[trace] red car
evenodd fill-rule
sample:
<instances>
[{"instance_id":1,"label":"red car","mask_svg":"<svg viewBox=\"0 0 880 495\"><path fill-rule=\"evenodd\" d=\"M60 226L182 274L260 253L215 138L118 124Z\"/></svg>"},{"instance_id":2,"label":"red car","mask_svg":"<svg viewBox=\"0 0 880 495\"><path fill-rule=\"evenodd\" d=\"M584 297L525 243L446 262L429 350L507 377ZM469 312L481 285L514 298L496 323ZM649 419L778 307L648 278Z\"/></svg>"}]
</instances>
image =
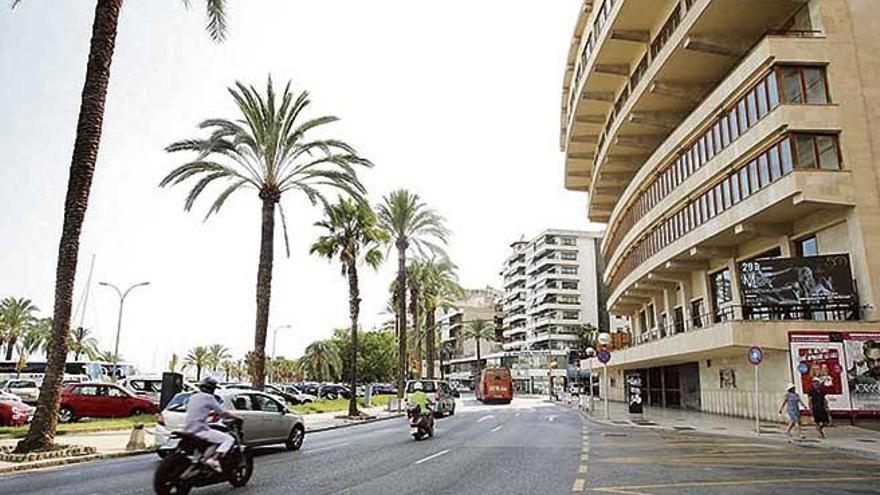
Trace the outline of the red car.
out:
<instances>
[{"instance_id":1,"label":"red car","mask_svg":"<svg viewBox=\"0 0 880 495\"><path fill-rule=\"evenodd\" d=\"M77 383L66 386L62 393L59 416L60 422L71 422L83 417L102 418L123 417L142 414L154 414L158 412L156 406L147 398L137 396L119 386L102 383Z\"/></svg>"},{"instance_id":2,"label":"red car","mask_svg":"<svg viewBox=\"0 0 880 495\"><path fill-rule=\"evenodd\" d=\"M25 404L19 400L12 400L4 397L0 401L0 426L20 426L27 423L33 413L34 408Z\"/></svg>"}]
</instances>

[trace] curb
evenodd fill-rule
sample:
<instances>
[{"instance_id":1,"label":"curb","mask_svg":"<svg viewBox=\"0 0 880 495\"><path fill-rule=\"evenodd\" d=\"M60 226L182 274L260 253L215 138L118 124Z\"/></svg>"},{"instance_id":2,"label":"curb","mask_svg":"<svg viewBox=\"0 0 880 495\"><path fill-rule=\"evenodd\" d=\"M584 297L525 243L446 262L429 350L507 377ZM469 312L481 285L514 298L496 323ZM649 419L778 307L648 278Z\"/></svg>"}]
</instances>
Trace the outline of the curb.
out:
<instances>
[{"instance_id":1,"label":"curb","mask_svg":"<svg viewBox=\"0 0 880 495\"><path fill-rule=\"evenodd\" d=\"M376 418L362 421L330 426L311 429L306 429L307 434L334 430L363 425L384 421L404 416L404 413L396 413L391 415L379 418Z\"/></svg>"},{"instance_id":2,"label":"curb","mask_svg":"<svg viewBox=\"0 0 880 495\"><path fill-rule=\"evenodd\" d=\"M792 443L783 438L778 438L771 436L751 436L732 434L728 432L719 432L694 429L691 433L718 436L724 436L738 438L744 438L759 439L774 443L788 445L793 445L802 448L824 450L832 452L844 453L875 460L880 458L880 454L870 451L849 447L843 447L835 445L830 445L822 443L814 444ZM628 428L633 429L640 428L655 429L667 431L681 432L672 427L660 424L645 426L641 426L634 424L629 424L623 425L592 417L579 410L579 413L583 419L603 426L619 428Z\"/></svg>"},{"instance_id":3,"label":"curb","mask_svg":"<svg viewBox=\"0 0 880 495\"><path fill-rule=\"evenodd\" d=\"M131 432L131 426L127 427L112 427L108 426L106 427L97 427L93 429L80 430L76 431L61 431L56 433L56 437L68 435L76 435L93 433L114 432ZM14 433L8 433L0 434L0 440L17 440L25 437L27 433L26 431L20 434ZM144 423L144 428L154 427L156 423Z\"/></svg>"},{"instance_id":4,"label":"curb","mask_svg":"<svg viewBox=\"0 0 880 495\"><path fill-rule=\"evenodd\" d=\"M52 459L27 463L16 464L11 466L0 467L0 474L5 474L36 470L44 468L75 464L98 460L113 459L153 453L154 449L140 449L142 450L116 452L101 454L95 454L73 457Z\"/></svg>"}]
</instances>

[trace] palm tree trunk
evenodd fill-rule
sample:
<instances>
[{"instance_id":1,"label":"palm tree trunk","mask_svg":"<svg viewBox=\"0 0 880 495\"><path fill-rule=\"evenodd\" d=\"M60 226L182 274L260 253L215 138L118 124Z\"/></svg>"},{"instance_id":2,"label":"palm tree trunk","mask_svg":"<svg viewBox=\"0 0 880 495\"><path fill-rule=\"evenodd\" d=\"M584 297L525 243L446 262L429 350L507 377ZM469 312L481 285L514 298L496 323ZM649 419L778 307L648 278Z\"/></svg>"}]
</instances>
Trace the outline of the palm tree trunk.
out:
<instances>
[{"instance_id":1,"label":"palm tree trunk","mask_svg":"<svg viewBox=\"0 0 880 495\"><path fill-rule=\"evenodd\" d=\"M5 360L10 361L12 360L13 350L14 352L14 347L17 342L17 336L12 335L7 343L7 347L5 356Z\"/></svg>"},{"instance_id":2,"label":"palm tree trunk","mask_svg":"<svg viewBox=\"0 0 880 495\"><path fill-rule=\"evenodd\" d=\"M266 192L261 192L262 204L262 221L260 254L256 292L256 320L254 354L254 371L251 384L258 390L262 390L265 382L265 349L267 336L271 294L271 288L274 248L274 226L276 197Z\"/></svg>"},{"instance_id":3,"label":"palm tree trunk","mask_svg":"<svg viewBox=\"0 0 880 495\"><path fill-rule=\"evenodd\" d=\"M200 381L201 377L201 373L202 367L199 365L197 365L197 378L196 376L197 381Z\"/></svg>"},{"instance_id":4,"label":"palm tree trunk","mask_svg":"<svg viewBox=\"0 0 880 495\"><path fill-rule=\"evenodd\" d=\"M49 449L55 436L64 366L67 354L73 290L78 259L79 240L86 211L101 135L106 97L122 0L98 0L96 5L92 36L69 176L57 265L51 345L44 379L41 388L35 415L27 435L16 447L17 454Z\"/></svg>"},{"instance_id":5,"label":"palm tree trunk","mask_svg":"<svg viewBox=\"0 0 880 495\"><path fill-rule=\"evenodd\" d=\"M476 349L477 365L477 369L478 375L480 374L482 370L481 357L481 349L480 351L481 344L481 340L478 335L476 339Z\"/></svg>"},{"instance_id":6,"label":"palm tree trunk","mask_svg":"<svg viewBox=\"0 0 880 495\"><path fill-rule=\"evenodd\" d=\"M397 242L398 258L397 294L398 298L398 327L399 331L398 338L398 358L397 397L402 400L404 393L404 388L406 384L407 355L406 316L406 253L407 245L405 240Z\"/></svg>"},{"instance_id":7,"label":"palm tree trunk","mask_svg":"<svg viewBox=\"0 0 880 495\"><path fill-rule=\"evenodd\" d=\"M422 377L422 353L421 336L419 326L419 291L417 287L412 287L410 290L410 304L413 321L414 356L417 364L414 379L418 379Z\"/></svg>"},{"instance_id":8,"label":"palm tree trunk","mask_svg":"<svg viewBox=\"0 0 880 495\"><path fill-rule=\"evenodd\" d=\"M349 416L354 417L359 415L357 407L357 378L358 368L357 364L358 350L358 325L360 298L359 295L359 284L356 263L352 260L348 265L349 296L351 327L351 358L350 389L351 393L349 401Z\"/></svg>"},{"instance_id":9,"label":"palm tree trunk","mask_svg":"<svg viewBox=\"0 0 880 495\"><path fill-rule=\"evenodd\" d=\"M427 360L427 379L434 379L435 375L434 365L435 357L435 317L434 313L435 311L433 307L425 307L425 320L426 324L425 333Z\"/></svg>"}]
</instances>

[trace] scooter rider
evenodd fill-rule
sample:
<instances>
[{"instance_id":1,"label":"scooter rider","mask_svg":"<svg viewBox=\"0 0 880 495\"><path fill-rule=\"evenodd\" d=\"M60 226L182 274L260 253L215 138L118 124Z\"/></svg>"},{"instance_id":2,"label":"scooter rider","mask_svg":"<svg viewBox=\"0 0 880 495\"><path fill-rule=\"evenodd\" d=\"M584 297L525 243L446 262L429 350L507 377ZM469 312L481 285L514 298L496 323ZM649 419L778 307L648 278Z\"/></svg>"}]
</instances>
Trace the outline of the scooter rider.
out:
<instances>
[{"instance_id":1,"label":"scooter rider","mask_svg":"<svg viewBox=\"0 0 880 495\"><path fill-rule=\"evenodd\" d=\"M219 459L229 451L235 441L233 435L210 428L207 421L208 417L214 413L228 418L239 419L237 416L227 411L217 399L214 393L218 385L217 381L211 377L206 377L197 385L200 391L193 394L188 401L184 427L184 431L218 446L212 456L205 461L207 465L218 472L222 471Z\"/></svg>"},{"instance_id":2,"label":"scooter rider","mask_svg":"<svg viewBox=\"0 0 880 495\"><path fill-rule=\"evenodd\" d=\"M409 395L409 402L419 406L420 414L422 416L427 416L431 415L433 403L428 395L424 391L422 382L418 381L413 383L413 388L414 392Z\"/></svg>"}]
</instances>

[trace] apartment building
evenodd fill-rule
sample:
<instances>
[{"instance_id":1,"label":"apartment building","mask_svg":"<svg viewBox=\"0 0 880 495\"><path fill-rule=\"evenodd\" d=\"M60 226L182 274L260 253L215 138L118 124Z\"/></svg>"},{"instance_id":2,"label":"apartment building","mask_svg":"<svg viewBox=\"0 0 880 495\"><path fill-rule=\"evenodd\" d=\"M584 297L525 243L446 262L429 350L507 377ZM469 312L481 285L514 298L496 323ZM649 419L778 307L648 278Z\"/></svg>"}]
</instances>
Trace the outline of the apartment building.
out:
<instances>
[{"instance_id":1,"label":"apartment building","mask_svg":"<svg viewBox=\"0 0 880 495\"><path fill-rule=\"evenodd\" d=\"M490 362L512 368L519 391L542 393L548 384L548 376L560 377L563 381L568 377L567 358L569 350L578 347L578 330L588 323L598 329L622 331L626 328L622 323L611 326L604 304L605 296L601 281L601 263L598 256L602 231L591 232L549 229L530 240L511 243L511 254L504 263L502 271L504 294L502 300L503 352L490 358Z\"/></svg>"},{"instance_id":2,"label":"apartment building","mask_svg":"<svg viewBox=\"0 0 880 495\"><path fill-rule=\"evenodd\" d=\"M480 360L485 366L487 358L501 350L500 326L496 324L498 313L497 305L502 292L489 286L483 289L466 289L464 296L454 307L438 309L436 319L440 332L441 373L444 378L472 386L474 377L478 370L477 345L476 340L464 337L462 333L470 321L482 319L496 325L496 337L494 341L480 341Z\"/></svg>"},{"instance_id":3,"label":"apartment building","mask_svg":"<svg viewBox=\"0 0 880 495\"><path fill-rule=\"evenodd\" d=\"M880 318L876 306L880 288L880 46L878 2L860 0L585 0L575 24L563 85L560 144L565 156L565 187L588 193L588 219L608 224L600 249L610 314L629 316L633 323L632 347L614 353L609 365L611 398L622 399L627 374L641 375L646 403L733 415L774 419L784 384L794 382L803 394L817 377L838 413L875 413L880 410ZM755 404L753 370L746 357L751 346L763 349L758 400Z\"/></svg>"}]
</instances>

